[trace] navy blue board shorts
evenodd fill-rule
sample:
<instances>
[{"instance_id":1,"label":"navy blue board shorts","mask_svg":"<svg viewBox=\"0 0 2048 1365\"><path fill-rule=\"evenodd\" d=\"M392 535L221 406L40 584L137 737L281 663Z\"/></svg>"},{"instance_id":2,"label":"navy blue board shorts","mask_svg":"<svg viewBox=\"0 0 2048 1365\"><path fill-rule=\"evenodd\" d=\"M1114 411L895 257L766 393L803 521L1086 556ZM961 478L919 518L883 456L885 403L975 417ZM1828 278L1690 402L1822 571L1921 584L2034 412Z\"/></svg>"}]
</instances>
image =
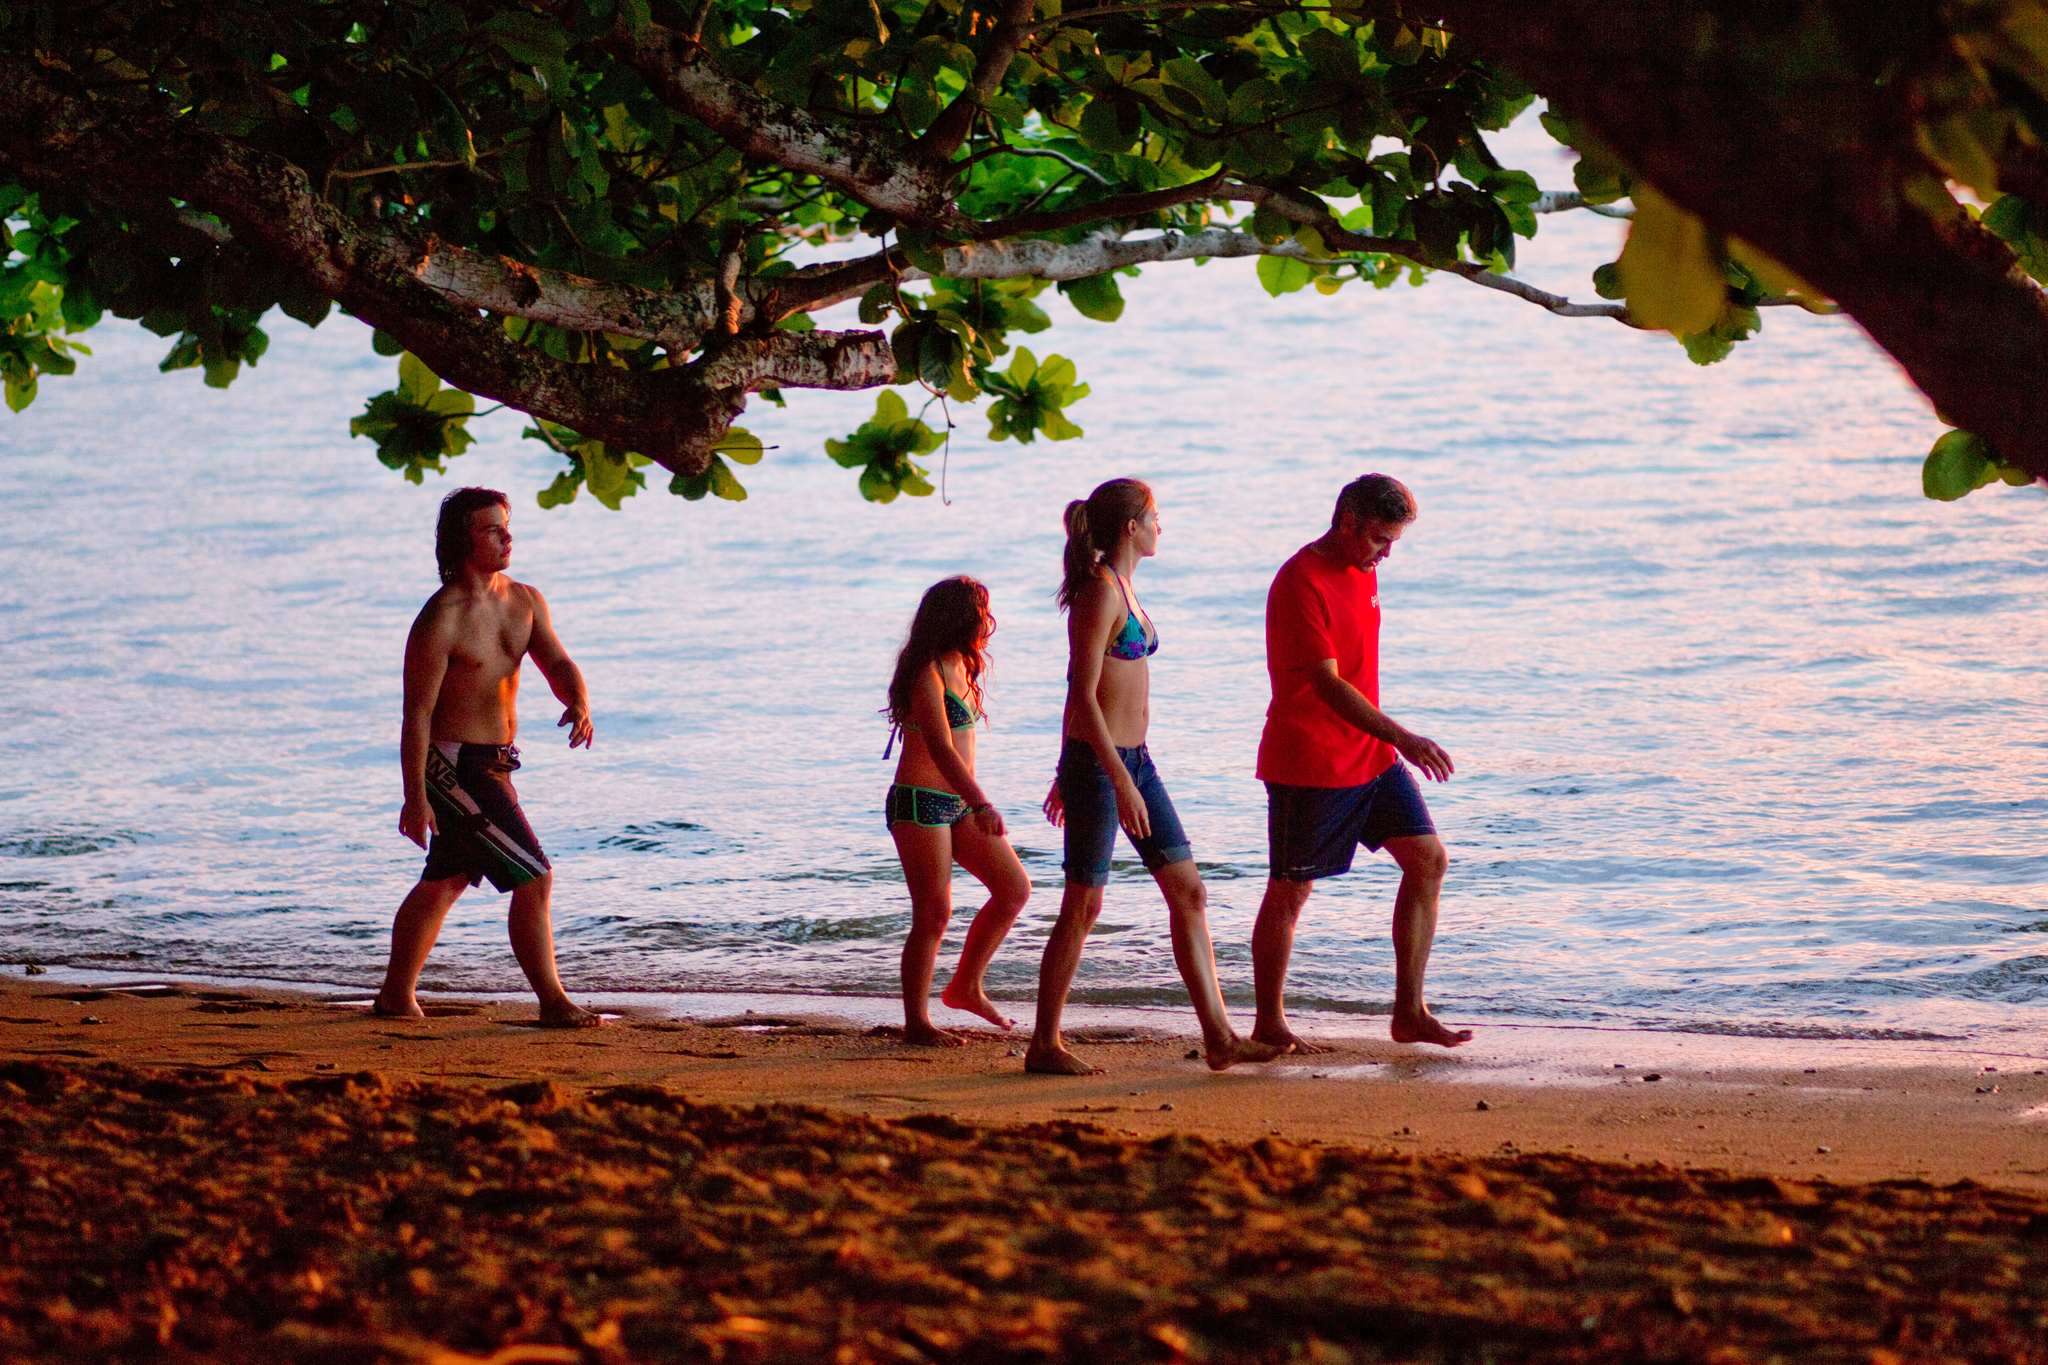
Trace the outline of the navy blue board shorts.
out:
<instances>
[{"instance_id":1,"label":"navy blue board shorts","mask_svg":"<svg viewBox=\"0 0 2048 1365\"><path fill-rule=\"evenodd\" d=\"M1368 784L1339 788L1307 787L1268 783L1270 876L1277 880L1308 881L1349 872L1359 843L1376 852L1392 839L1436 834L1420 788L1405 764L1398 762Z\"/></svg>"},{"instance_id":2,"label":"navy blue board shorts","mask_svg":"<svg viewBox=\"0 0 2048 1365\"><path fill-rule=\"evenodd\" d=\"M520 767L516 747L437 742L429 746L426 763L427 796L437 824L420 880L437 881L460 876L474 887L487 877L499 893L513 891L547 873L552 866L524 815L509 775Z\"/></svg>"},{"instance_id":3,"label":"navy blue board shorts","mask_svg":"<svg viewBox=\"0 0 2048 1365\"><path fill-rule=\"evenodd\" d=\"M1085 741L1069 737L1064 742L1057 772L1058 789L1064 806L1065 879L1068 884L1098 888L1106 885L1119 824L1114 784ZM1154 871L1192 856L1191 847L1146 746L1116 749L1146 805L1151 833L1134 844L1147 870Z\"/></svg>"}]
</instances>

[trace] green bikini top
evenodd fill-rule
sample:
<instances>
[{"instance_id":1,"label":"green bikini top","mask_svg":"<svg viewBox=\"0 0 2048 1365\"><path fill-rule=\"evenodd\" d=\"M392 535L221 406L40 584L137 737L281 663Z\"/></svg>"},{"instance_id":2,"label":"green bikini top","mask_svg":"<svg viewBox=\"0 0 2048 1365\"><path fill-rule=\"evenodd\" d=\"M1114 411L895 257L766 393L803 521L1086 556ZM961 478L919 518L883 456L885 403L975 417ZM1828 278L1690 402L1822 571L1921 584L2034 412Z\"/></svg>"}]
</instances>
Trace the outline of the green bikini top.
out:
<instances>
[{"instance_id":1,"label":"green bikini top","mask_svg":"<svg viewBox=\"0 0 2048 1365\"><path fill-rule=\"evenodd\" d=\"M980 712L945 685L942 680L945 710L949 729L955 731L973 728L980 718ZM893 728L883 756L886 760L890 755L897 730L918 731L922 728L914 722L907 721Z\"/></svg>"},{"instance_id":2,"label":"green bikini top","mask_svg":"<svg viewBox=\"0 0 2048 1365\"><path fill-rule=\"evenodd\" d=\"M944 703L949 729L953 730L972 729L979 719L979 713L947 686L944 690ZM913 722L906 721L902 728L913 731L920 730L919 726Z\"/></svg>"}]
</instances>

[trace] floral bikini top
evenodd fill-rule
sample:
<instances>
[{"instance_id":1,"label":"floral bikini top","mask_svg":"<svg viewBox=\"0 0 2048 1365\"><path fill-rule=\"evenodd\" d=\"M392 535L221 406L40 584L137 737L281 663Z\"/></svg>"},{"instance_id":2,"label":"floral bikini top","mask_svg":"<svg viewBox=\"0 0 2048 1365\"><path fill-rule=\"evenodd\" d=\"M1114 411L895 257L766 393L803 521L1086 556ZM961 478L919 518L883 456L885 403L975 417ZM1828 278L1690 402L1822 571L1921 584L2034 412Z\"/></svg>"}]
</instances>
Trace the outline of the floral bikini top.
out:
<instances>
[{"instance_id":1,"label":"floral bikini top","mask_svg":"<svg viewBox=\"0 0 2048 1365\"><path fill-rule=\"evenodd\" d=\"M1109 657L1130 661L1146 658L1158 651L1159 639L1156 629L1140 608L1121 575L1113 573L1127 609L1126 621L1107 646L1106 653Z\"/></svg>"}]
</instances>

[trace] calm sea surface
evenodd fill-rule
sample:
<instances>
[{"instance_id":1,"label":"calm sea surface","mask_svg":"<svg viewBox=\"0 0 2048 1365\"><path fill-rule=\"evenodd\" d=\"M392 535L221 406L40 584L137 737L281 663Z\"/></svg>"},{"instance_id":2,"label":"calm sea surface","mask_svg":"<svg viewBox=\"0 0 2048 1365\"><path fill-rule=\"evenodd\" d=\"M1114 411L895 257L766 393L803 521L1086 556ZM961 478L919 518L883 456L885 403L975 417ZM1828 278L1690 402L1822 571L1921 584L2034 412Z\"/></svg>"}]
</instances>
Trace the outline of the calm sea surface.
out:
<instances>
[{"instance_id":1,"label":"calm sea surface","mask_svg":"<svg viewBox=\"0 0 2048 1365\"><path fill-rule=\"evenodd\" d=\"M461 481L514 493L515 574L542 587L595 696L596 748L569 753L542 680L528 670L520 791L559 869L555 913L566 977L581 988L892 993L908 902L881 819L883 685L917 594L937 576L966 570L989 582L1001 624L982 770L1040 891L992 970L995 995L1025 1001L1058 899L1059 836L1035 813L1057 752L1064 637L1053 606L1062 504L1115 474L1154 483L1167 534L1136 582L1160 628L1152 744L1204 867L1229 995L1249 1000L1248 933L1265 877L1264 798L1252 770L1264 702L1262 599L1273 569L1320 530L1337 486L1371 468L1408 481L1423 513L1382 573L1385 706L1453 751L1459 775L1429 797L1454 859L1430 984L1442 1014L1840 1036L1994 1035L2048 1024L2048 900L2039 845L2048 759L2042 494L1996 488L1949 507L1919 497L1919 459L1941 427L1895 368L1846 321L1773 310L1761 341L1702 371L1673 342L1601 320L1564 320L1459 282L1268 299L1243 261L1127 279L1125 321L1095 325L1047 297L1060 325L1027 344L1073 357L1097 393L1071 410L1086 441L992 446L966 413L939 498L871 507L820 447L871 411L874 395L805 395L742 420L778 448L750 472L745 505L641 494L616 515L589 501L546 513L532 504L554 461L501 412L447 480L403 484L345 424L393 374L356 322L276 323L270 353L225 394L154 368L168 343L121 323L90 334L97 355L0 428L0 961L366 984L380 976L390 916L421 858L397 833L399 666L405 628L432 587L435 500ZM1379 1013L1392 999L1385 859L1318 888L1291 977L1303 1007ZM1159 898L1137 866L1120 861L1075 997L1107 1005L1182 1002ZM500 898L472 892L454 911L427 976L440 989L516 989ZM1547 219L1523 273L1576 296L1621 239L1618 223L1565 214ZM1563 157L1537 140L1510 141L1544 185L1569 184Z\"/></svg>"}]
</instances>

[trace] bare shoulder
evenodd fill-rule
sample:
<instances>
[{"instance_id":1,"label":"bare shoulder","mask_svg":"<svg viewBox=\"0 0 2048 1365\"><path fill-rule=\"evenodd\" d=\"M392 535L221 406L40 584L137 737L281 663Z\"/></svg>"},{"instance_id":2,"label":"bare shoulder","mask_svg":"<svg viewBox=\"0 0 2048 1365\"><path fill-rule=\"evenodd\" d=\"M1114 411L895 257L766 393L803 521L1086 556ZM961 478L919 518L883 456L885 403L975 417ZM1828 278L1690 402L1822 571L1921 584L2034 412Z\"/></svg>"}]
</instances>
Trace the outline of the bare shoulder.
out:
<instances>
[{"instance_id":1,"label":"bare shoulder","mask_svg":"<svg viewBox=\"0 0 2048 1365\"><path fill-rule=\"evenodd\" d=\"M538 588L509 578L507 580L513 599L528 610L538 613L545 613L547 609L546 600Z\"/></svg>"},{"instance_id":2,"label":"bare shoulder","mask_svg":"<svg viewBox=\"0 0 2048 1365\"><path fill-rule=\"evenodd\" d=\"M456 589L445 585L433 594L420 609L411 628L411 634L415 639L430 638L451 631L461 616L462 604Z\"/></svg>"},{"instance_id":3,"label":"bare shoulder","mask_svg":"<svg viewBox=\"0 0 2048 1365\"><path fill-rule=\"evenodd\" d=\"M1124 610L1123 597L1108 571L1099 569L1076 592L1071 608L1074 619L1087 620L1120 616Z\"/></svg>"}]
</instances>

